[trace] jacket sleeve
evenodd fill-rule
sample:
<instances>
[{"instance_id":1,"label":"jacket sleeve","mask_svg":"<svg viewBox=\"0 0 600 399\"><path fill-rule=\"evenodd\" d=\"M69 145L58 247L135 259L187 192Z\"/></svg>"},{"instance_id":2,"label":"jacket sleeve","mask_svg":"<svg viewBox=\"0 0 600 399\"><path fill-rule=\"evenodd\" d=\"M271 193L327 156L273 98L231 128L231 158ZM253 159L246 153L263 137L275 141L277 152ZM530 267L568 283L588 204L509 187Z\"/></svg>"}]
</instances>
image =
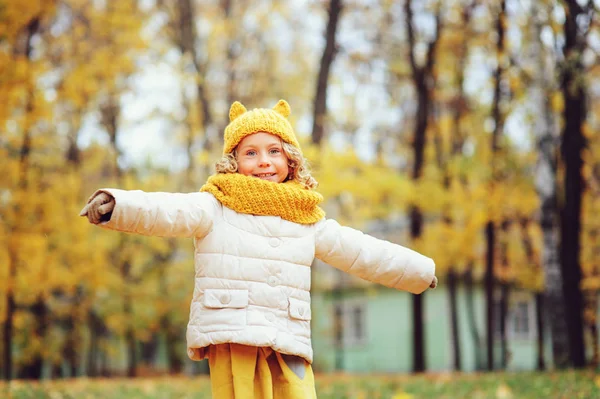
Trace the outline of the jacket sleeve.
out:
<instances>
[{"instance_id":1,"label":"jacket sleeve","mask_svg":"<svg viewBox=\"0 0 600 399\"><path fill-rule=\"evenodd\" d=\"M435 264L433 260L414 251L396 244L370 236L352 228L341 226L333 219L324 219L316 224L316 249L315 256L326 263L343 271L367 280L400 290L404 290L418 295L429 287L435 275Z\"/></svg>"},{"instance_id":2,"label":"jacket sleeve","mask_svg":"<svg viewBox=\"0 0 600 399\"><path fill-rule=\"evenodd\" d=\"M139 190L100 189L90 199L94 198L97 193L104 192L110 194L115 200L115 206L108 221L100 223L99 226L108 229L150 236L173 237L201 237L206 235L212 228L214 217L219 208L219 202L210 194L205 192L187 193L144 192Z\"/></svg>"}]
</instances>

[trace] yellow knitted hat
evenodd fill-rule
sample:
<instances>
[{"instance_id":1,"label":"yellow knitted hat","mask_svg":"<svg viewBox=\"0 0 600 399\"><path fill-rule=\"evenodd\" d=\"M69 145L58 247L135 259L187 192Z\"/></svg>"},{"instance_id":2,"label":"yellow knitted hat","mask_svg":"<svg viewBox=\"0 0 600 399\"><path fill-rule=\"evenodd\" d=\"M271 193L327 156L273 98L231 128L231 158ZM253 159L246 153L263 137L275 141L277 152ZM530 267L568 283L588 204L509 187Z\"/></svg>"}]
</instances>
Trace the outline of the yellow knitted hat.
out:
<instances>
[{"instance_id":1,"label":"yellow knitted hat","mask_svg":"<svg viewBox=\"0 0 600 399\"><path fill-rule=\"evenodd\" d=\"M283 141L295 146L300 150L300 147L292 127L287 118L291 112L289 104L284 100L281 100L271 109L260 108L249 111L239 102L235 101L231 106L229 114L230 121L229 125L225 128L223 154L230 153L239 143L246 136L259 132L264 132L273 134L281 138Z\"/></svg>"}]
</instances>

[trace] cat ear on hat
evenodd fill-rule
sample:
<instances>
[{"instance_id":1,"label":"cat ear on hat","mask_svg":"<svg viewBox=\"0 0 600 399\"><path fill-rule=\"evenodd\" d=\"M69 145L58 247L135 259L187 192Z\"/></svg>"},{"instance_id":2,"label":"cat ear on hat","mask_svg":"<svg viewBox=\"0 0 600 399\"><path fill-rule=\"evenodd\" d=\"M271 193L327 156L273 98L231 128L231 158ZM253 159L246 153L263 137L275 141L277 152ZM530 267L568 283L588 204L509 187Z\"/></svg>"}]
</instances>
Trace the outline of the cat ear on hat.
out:
<instances>
[{"instance_id":1,"label":"cat ear on hat","mask_svg":"<svg viewBox=\"0 0 600 399\"><path fill-rule=\"evenodd\" d=\"M243 104L238 101L236 101L231 105L230 109L229 114L230 121L232 121L239 117L241 115L248 111L247 110Z\"/></svg>"},{"instance_id":2,"label":"cat ear on hat","mask_svg":"<svg viewBox=\"0 0 600 399\"><path fill-rule=\"evenodd\" d=\"M279 101L273 108L276 112L287 118L290 114L291 113L291 109L288 103L284 100L279 100Z\"/></svg>"}]
</instances>

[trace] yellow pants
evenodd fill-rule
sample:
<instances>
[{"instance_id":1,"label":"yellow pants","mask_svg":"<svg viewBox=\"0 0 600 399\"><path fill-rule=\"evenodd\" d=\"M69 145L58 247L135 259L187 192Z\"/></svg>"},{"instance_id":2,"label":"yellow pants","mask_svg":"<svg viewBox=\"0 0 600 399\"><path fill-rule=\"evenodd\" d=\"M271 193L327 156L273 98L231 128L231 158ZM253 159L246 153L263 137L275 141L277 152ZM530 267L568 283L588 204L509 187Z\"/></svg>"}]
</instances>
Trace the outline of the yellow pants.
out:
<instances>
[{"instance_id":1,"label":"yellow pants","mask_svg":"<svg viewBox=\"0 0 600 399\"><path fill-rule=\"evenodd\" d=\"M269 348L247 346L236 344L220 344L211 346L208 353L213 398L220 399L316 399L315 383L311 365L307 361L303 361L305 369L302 378L295 374L286 363L283 356Z\"/></svg>"}]
</instances>

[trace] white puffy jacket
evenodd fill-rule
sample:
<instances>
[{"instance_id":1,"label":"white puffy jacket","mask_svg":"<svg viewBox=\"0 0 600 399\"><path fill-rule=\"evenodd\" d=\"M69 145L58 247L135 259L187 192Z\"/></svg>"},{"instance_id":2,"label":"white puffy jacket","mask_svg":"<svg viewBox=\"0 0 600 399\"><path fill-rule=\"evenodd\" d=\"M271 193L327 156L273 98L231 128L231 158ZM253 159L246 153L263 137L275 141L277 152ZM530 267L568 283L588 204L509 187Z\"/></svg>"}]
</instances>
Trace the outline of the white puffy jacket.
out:
<instances>
[{"instance_id":1,"label":"white puffy jacket","mask_svg":"<svg viewBox=\"0 0 600 399\"><path fill-rule=\"evenodd\" d=\"M339 269L357 276L386 286L419 294L428 288L434 277L435 265L431 259L404 247L372 237L354 229L340 226L335 220L325 219L311 225L298 224L273 216L257 216L238 213L222 205L211 193L202 192L185 194L102 189L114 197L116 202L110 221L100 224L104 228L152 236L193 237L195 247L195 284L187 332L188 356L194 360L202 360L206 354L205 348L211 344L232 343L269 347L282 353L301 356L312 363L310 290L312 261L315 257Z\"/></svg>"}]
</instances>

